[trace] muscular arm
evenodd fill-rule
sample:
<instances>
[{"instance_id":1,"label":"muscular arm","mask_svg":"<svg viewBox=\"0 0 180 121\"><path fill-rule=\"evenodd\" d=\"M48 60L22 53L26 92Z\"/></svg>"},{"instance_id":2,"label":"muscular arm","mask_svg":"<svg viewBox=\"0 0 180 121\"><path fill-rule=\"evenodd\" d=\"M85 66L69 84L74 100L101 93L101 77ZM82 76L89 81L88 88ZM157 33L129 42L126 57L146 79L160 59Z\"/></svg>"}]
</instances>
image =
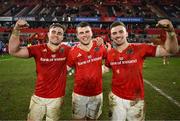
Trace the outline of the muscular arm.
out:
<instances>
[{"instance_id":1,"label":"muscular arm","mask_svg":"<svg viewBox=\"0 0 180 121\"><path fill-rule=\"evenodd\" d=\"M16 57L27 58L29 57L29 53L27 47L20 47L20 26L25 24L25 21L18 20L14 28L9 41L9 51L10 55L12 55Z\"/></svg>"},{"instance_id":2,"label":"muscular arm","mask_svg":"<svg viewBox=\"0 0 180 121\"><path fill-rule=\"evenodd\" d=\"M166 40L163 46L159 46L157 49L156 54L156 56L164 56L172 54L176 54L178 51L178 43L177 38L175 33L174 28L171 22L170 21L165 19L165 20L158 21L160 22L157 24L168 25L168 28L165 29L166 33Z\"/></svg>"}]
</instances>

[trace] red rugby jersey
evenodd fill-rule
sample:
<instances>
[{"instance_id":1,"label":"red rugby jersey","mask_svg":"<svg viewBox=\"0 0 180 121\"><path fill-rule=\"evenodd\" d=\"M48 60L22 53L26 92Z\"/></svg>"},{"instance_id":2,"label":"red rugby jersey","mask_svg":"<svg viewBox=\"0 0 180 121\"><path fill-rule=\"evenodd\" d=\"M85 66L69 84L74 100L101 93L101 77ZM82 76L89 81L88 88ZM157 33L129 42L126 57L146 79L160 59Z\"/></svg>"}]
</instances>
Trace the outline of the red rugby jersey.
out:
<instances>
[{"instance_id":1,"label":"red rugby jersey","mask_svg":"<svg viewBox=\"0 0 180 121\"><path fill-rule=\"evenodd\" d=\"M99 94L102 93L102 59L106 57L106 48L105 50L104 46L97 46L95 41L94 43L93 41L93 45L91 49L87 52L81 49L76 46L71 49L69 53L67 65L70 67L74 67L75 69L74 89L74 92L81 95L88 96L94 96Z\"/></svg>"},{"instance_id":2,"label":"red rugby jersey","mask_svg":"<svg viewBox=\"0 0 180 121\"><path fill-rule=\"evenodd\" d=\"M142 73L143 64L145 57L150 56L155 56L156 50L156 46L149 45L145 44L130 44L126 49L121 52L120 52L113 48L109 51L107 55L106 66L112 68L113 75L112 78L112 92L116 95L120 97L126 99L131 100L138 99L136 98L144 99L144 84L143 80Z\"/></svg>"},{"instance_id":3,"label":"red rugby jersey","mask_svg":"<svg viewBox=\"0 0 180 121\"><path fill-rule=\"evenodd\" d=\"M70 47L62 44L56 52L52 52L47 46L47 44L42 44L44 45L37 45L28 47L29 55L29 57L34 57L36 65L36 70L37 76L35 88L35 95L45 98L55 98L60 97L65 95L66 77L67 70L66 66L67 58L70 48Z\"/></svg>"}]
</instances>

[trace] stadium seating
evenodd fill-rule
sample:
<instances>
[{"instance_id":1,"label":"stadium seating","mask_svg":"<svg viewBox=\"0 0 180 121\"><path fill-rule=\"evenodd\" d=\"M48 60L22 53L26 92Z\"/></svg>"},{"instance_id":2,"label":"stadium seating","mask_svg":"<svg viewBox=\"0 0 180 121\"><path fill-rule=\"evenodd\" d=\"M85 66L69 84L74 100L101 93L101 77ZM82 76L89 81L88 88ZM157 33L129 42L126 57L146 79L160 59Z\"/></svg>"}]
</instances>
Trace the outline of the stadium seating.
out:
<instances>
[{"instance_id":1,"label":"stadium seating","mask_svg":"<svg viewBox=\"0 0 180 121\"><path fill-rule=\"evenodd\" d=\"M70 1L62 0L22 0L24 1L18 0L2 0L0 3L1 8L0 13L2 20L0 18L0 37L2 40L7 42L8 39L13 26L16 20L20 18L24 18L28 20L31 26L32 27L23 31L29 37L36 33L47 33L47 27L53 22L59 22L67 26L66 36L67 40L73 40L77 41L75 34L75 28L77 24L76 18L84 18L89 17L99 20L94 22L88 21L92 25L95 36L99 36L107 34L108 36L109 32L108 29L110 24L119 17L130 18L136 18L138 17L144 19L144 21L139 23L137 22L124 22L127 26L129 34L129 41L134 42L146 42L147 37L150 38L155 38L161 34L161 30L155 28L155 24L156 20L160 17L168 18L172 18L172 20L176 20L175 23L176 30L178 37L179 42L180 40L180 32L179 25L180 13L180 9L174 0L162 0L158 1L154 0L147 2L143 0L92 0L74 0ZM6 22L6 17L12 17L12 20L7 20ZM140 41L132 40L138 38L136 37L140 37ZM152 28L145 28L151 24ZM145 35L147 32L148 36Z\"/></svg>"}]
</instances>

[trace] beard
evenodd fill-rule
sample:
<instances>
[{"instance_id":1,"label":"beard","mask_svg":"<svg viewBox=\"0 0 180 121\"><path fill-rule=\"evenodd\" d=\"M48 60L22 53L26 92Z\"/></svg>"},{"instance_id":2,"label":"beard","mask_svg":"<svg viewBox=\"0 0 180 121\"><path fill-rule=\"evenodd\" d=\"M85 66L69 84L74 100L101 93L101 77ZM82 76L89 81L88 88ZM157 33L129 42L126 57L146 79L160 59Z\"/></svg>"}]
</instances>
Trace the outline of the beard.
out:
<instances>
[{"instance_id":1,"label":"beard","mask_svg":"<svg viewBox=\"0 0 180 121\"><path fill-rule=\"evenodd\" d=\"M116 46L119 46L123 45L124 41L123 43L118 43L114 42Z\"/></svg>"},{"instance_id":2,"label":"beard","mask_svg":"<svg viewBox=\"0 0 180 121\"><path fill-rule=\"evenodd\" d=\"M125 42L122 41L121 43L114 41L115 46L120 46L124 44Z\"/></svg>"},{"instance_id":3,"label":"beard","mask_svg":"<svg viewBox=\"0 0 180 121\"><path fill-rule=\"evenodd\" d=\"M91 40L90 38L89 38L85 40L85 43L84 41L80 41L81 44L84 45L89 45Z\"/></svg>"},{"instance_id":4,"label":"beard","mask_svg":"<svg viewBox=\"0 0 180 121\"><path fill-rule=\"evenodd\" d=\"M62 42L55 42L49 41L49 43L53 45L57 46Z\"/></svg>"},{"instance_id":5,"label":"beard","mask_svg":"<svg viewBox=\"0 0 180 121\"><path fill-rule=\"evenodd\" d=\"M124 37L117 37L119 38L115 38L113 41L115 45L116 46L120 46L124 44L125 42L126 41ZM121 40L118 40L119 39Z\"/></svg>"},{"instance_id":6,"label":"beard","mask_svg":"<svg viewBox=\"0 0 180 121\"><path fill-rule=\"evenodd\" d=\"M90 43L91 42L85 43L83 42L79 42L83 45L89 45Z\"/></svg>"}]
</instances>

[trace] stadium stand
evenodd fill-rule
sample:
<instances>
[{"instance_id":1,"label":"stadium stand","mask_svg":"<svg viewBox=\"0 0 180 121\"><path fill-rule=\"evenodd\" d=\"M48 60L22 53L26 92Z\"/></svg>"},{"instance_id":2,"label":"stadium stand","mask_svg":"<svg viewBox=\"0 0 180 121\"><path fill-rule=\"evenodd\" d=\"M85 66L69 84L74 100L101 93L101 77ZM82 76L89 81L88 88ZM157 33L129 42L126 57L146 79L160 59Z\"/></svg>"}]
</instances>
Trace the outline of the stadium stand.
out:
<instances>
[{"instance_id":1,"label":"stadium stand","mask_svg":"<svg viewBox=\"0 0 180 121\"><path fill-rule=\"evenodd\" d=\"M180 44L180 11L179 4L174 0L158 0L160 1L152 0L92 0L74 0L70 1L60 0L23 0L25 1L17 0L1 0L0 3L1 8L0 13L0 38L4 43L8 43L8 41L12 27L16 20L21 18L26 20L31 24L31 28L22 31L26 37L28 42L32 42L33 38L38 38L36 43L43 43L41 39L46 37L47 28L46 27L50 24L54 22L59 22L67 26L66 36L66 41L77 41L75 34L75 27L79 21L86 21L92 24L95 36L102 36L106 35L106 39L109 35L109 25L113 22L111 21L120 20L127 24L129 35L129 42L152 42L148 39L153 40L157 38L161 35L162 31L156 28L155 29L155 24L158 19L163 18L168 18L172 20L175 27L178 38ZM150 24L154 28L149 28ZM109 38L105 40L110 41ZM40 37L35 37L35 35L39 36Z\"/></svg>"}]
</instances>

